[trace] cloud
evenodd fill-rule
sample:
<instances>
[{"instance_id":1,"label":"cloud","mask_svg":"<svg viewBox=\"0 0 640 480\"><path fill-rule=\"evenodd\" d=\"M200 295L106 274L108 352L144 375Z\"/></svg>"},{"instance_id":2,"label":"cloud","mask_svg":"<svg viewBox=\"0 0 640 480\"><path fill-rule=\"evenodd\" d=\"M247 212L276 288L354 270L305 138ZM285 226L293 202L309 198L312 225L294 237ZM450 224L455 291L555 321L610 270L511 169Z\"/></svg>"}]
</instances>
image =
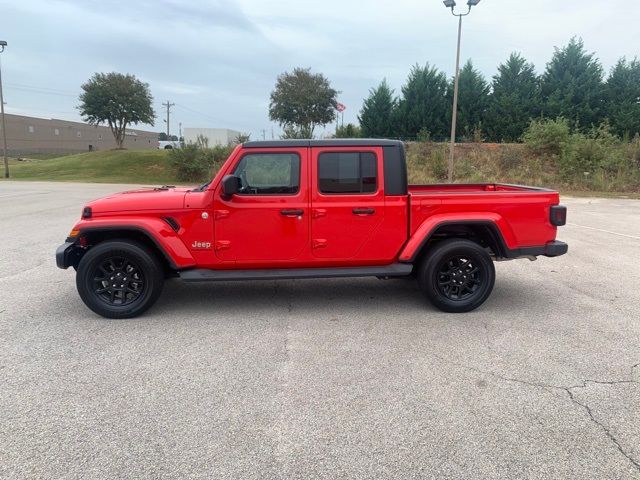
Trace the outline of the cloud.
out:
<instances>
[{"instance_id":1,"label":"cloud","mask_svg":"<svg viewBox=\"0 0 640 480\"><path fill-rule=\"evenodd\" d=\"M194 85L179 83L169 83L156 82L154 85L154 90L161 92L180 95L205 95L208 89L206 87L199 85Z\"/></svg>"},{"instance_id":2,"label":"cloud","mask_svg":"<svg viewBox=\"0 0 640 480\"><path fill-rule=\"evenodd\" d=\"M177 104L171 125L225 127L252 132L255 139L271 127L267 114L269 95L278 74L301 65L326 74L341 93L340 100L346 104L345 121L355 121L362 101L369 89L385 78L398 93L412 64L429 62L449 74L453 74L456 22L439 0L366 1L256 0L0 0L3 30L1 34L10 44L2 55L7 111L36 112L73 119L77 101L68 92L79 92L80 85L96 71L131 72L150 84L157 108L168 99ZM489 78L495 73L497 65L517 49L542 72L555 47L566 43L572 35L582 36L588 49L597 53L607 71L621 55L632 57L639 53L640 31L635 25L640 17L640 2L628 1L613 6L600 0L537 0L533 2L506 0L483 0L464 21L462 58L473 58L475 65ZM21 90L20 84L49 89L49 93ZM57 95L50 89L66 92L67 96Z\"/></svg>"}]
</instances>

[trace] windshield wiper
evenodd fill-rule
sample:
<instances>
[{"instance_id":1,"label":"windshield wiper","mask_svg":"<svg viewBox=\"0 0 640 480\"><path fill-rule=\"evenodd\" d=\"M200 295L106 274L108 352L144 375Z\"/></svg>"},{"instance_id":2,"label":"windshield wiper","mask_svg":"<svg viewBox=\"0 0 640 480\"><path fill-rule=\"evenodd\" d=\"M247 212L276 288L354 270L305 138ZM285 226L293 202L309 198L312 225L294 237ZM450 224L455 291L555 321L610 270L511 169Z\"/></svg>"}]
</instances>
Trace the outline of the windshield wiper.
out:
<instances>
[{"instance_id":1,"label":"windshield wiper","mask_svg":"<svg viewBox=\"0 0 640 480\"><path fill-rule=\"evenodd\" d=\"M197 192L195 191L201 192L205 189L210 185L211 181L208 181L202 185L192 190L192 191Z\"/></svg>"}]
</instances>

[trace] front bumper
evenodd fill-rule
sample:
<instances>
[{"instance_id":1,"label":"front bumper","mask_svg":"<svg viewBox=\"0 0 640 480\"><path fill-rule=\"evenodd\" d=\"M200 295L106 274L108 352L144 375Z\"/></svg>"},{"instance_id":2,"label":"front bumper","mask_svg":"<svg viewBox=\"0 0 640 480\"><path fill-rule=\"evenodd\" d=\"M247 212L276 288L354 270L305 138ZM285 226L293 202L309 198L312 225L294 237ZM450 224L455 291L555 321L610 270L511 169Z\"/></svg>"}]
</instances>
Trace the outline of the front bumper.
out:
<instances>
[{"instance_id":1,"label":"front bumper","mask_svg":"<svg viewBox=\"0 0 640 480\"><path fill-rule=\"evenodd\" d=\"M62 269L66 269L70 266L77 266L82 255L81 252L82 249L75 242L71 242L67 241L61 245L56 249L56 263L57 267Z\"/></svg>"}]
</instances>

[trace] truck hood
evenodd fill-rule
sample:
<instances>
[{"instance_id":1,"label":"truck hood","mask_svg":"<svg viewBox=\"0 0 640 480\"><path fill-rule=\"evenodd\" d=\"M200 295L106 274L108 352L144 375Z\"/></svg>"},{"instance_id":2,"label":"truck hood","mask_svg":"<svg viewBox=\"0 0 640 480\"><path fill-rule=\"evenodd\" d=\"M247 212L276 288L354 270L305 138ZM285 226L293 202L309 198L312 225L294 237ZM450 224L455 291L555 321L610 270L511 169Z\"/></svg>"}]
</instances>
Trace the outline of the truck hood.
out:
<instances>
[{"instance_id":1,"label":"truck hood","mask_svg":"<svg viewBox=\"0 0 640 480\"><path fill-rule=\"evenodd\" d=\"M185 188L169 188L164 187L160 188L147 188L122 192L95 200L86 205L91 208L93 215L111 212L162 210L174 210L183 208L185 195L191 189Z\"/></svg>"}]
</instances>

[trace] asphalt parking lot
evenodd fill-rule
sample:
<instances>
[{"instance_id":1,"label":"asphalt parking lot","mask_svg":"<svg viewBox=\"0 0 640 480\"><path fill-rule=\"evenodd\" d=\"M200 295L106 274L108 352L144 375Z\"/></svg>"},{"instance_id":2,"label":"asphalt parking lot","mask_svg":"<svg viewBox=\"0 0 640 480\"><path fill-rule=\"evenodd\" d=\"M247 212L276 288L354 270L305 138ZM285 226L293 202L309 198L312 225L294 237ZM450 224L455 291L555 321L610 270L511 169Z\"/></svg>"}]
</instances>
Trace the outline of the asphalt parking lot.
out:
<instances>
[{"instance_id":1,"label":"asphalt parking lot","mask_svg":"<svg viewBox=\"0 0 640 480\"><path fill-rule=\"evenodd\" d=\"M640 201L619 199L562 199L569 208L569 225L562 227L558 238L571 244L568 256L498 263L494 294L480 310L464 315L443 314L427 304L411 281L364 279L317 280L185 285L169 281L159 302L142 318L115 321L100 318L84 307L76 292L73 272L56 269L53 250L63 241L86 200L127 188L123 186L25 182L0 182L0 478L137 478L330 479L429 478L640 479Z\"/></svg>"}]
</instances>

